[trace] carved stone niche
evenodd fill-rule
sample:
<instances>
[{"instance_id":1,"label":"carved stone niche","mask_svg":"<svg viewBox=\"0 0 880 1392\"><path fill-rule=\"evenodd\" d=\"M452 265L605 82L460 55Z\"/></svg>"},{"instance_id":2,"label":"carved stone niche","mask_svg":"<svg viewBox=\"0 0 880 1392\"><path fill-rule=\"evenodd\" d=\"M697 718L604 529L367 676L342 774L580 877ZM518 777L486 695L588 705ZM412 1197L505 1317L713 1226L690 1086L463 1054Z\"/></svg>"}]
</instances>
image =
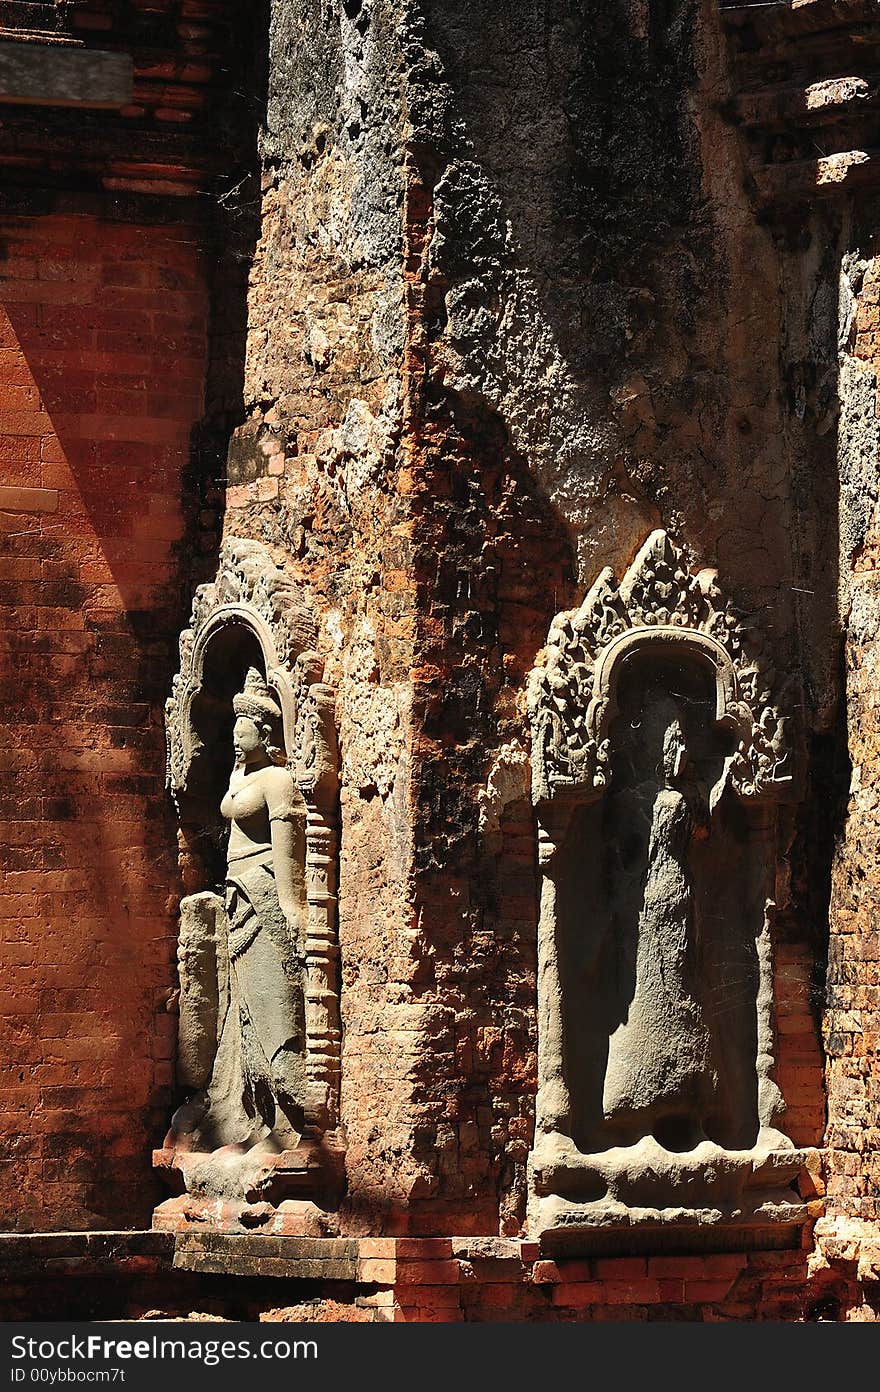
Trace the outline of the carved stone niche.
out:
<instances>
[{"instance_id":1,"label":"carved stone niche","mask_svg":"<svg viewBox=\"0 0 880 1392\"><path fill-rule=\"evenodd\" d=\"M313 651L316 629L299 590L256 541L230 539L223 546L216 580L196 590L190 623L180 638L180 665L166 709L167 781L178 811L182 877L188 893L180 905L177 1080L181 1101L154 1165L180 1194L157 1208L153 1226L180 1229L188 1225L320 1235L334 1231L333 1211L342 1182L343 1156L338 1110L340 1040L336 911L338 765L333 690L322 682L323 660Z\"/></svg>"},{"instance_id":2,"label":"carved stone niche","mask_svg":"<svg viewBox=\"0 0 880 1392\"><path fill-rule=\"evenodd\" d=\"M529 1165L529 1226L547 1250L617 1251L794 1244L808 1212L793 1186L807 1159L778 1128L786 1104L774 1079L773 926L778 804L795 796L788 718L780 713L774 673L757 635L721 597L713 571L692 576L664 531L650 535L619 586L605 569L577 611L558 615L550 628L545 664L531 674L529 701L542 888L539 934L539 1080L535 1142Z\"/></svg>"}]
</instances>

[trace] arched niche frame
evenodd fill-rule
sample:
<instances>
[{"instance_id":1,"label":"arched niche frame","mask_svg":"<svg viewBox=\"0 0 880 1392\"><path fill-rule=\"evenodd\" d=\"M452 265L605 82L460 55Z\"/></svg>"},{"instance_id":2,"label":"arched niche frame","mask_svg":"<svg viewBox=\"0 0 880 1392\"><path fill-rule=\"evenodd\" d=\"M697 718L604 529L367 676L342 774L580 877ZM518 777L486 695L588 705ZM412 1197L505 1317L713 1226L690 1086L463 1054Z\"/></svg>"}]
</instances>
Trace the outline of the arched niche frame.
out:
<instances>
[{"instance_id":1,"label":"arched niche frame","mask_svg":"<svg viewBox=\"0 0 880 1392\"><path fill-rule=\"evenodd\" d=\"M281 708L286 761L304 797L307 811L305 876L307 904L305 1011L308 1089L306 1123L322 1131L334 1128L338 1115L340 1032L337 978L338 950L336 903L338 852L338 754L334 715L335 693L323 680L323 659L314 649L316 627L299 590L259 542L230 537L222 547L216 580L196 590L190 621L180 638L180 666L166 705L167 779L180 819L182 848L186 847L190 825L203 813L198 769L212 754L195 722L213 652L229 638L239 639L245 652L259 652L266 679ZM208 888L185 875L189 890Z\"/></svg>"},{"instance_id":2,"label":"arched niche frame","mask_svg":"<svg viewBox=\"0 0 880 1392\"><path fill-rule=\"evenodd\" d=\"M533 802L540 809L561 795L567 800L588 800L601 795L609 776L608 729L615 713L619 675L627 660L649 647L668 656L678 651L714 668L716 676L717 720L737 732L738 743L727 770L732 786L744 797L774 801L792 796L794 788L788 732L789 718L782 714L775 694L776 674L760 634L722 597L714 569L689 575L683 558L662 529L650 534L618 586L609 567L601 573L578 610L557 615L550 627L544 665L535 669L530 677L528 705L533 747Z\"/></svg>"},{"instance_id":3,"label":"arched niche frame","mask_svg":"<svg viewBox=\"0 0 880 1392\"><path fill-rule=\"evenodd\" d=\"M719 589L716 571L690 573L683 557L663 530L649 536L618 585L611 569L603 570L578 610L558 614L551 625L542 663L529 678L528 708L532 740L532 784L542 882L538 946L538 1087L535 1143L530 1160L530 1228L538 1235L552 1234L557 1243L643 1222L699 1226L700 1211L761 1225L756 1188L789 1184L804 1160L775 1126L785 1106L775 1080L771 923L777 805L798 797L790 727L771 657L755 625L734 610ZM572 1041L574 1015L600 1015L606 1010L600 968L582 969L586 951L570 943L590 935L597 910L590 896L598 881L573 891L565 879L594 852L581 838L602 836L605 823L591 813L613 789L622 686L639 670L661 674L679 669L698 673L709 725L720 731L712 785L705 790L709 818L726 797L747 808L751 856L763 863L751 876L754 931L744 930L754 956L753 1024L755 1124L748 1143L715 1142L699 1129L697 1139L667 1147L661 1132L615 1139L602 1083L592 1087L591 1104L599 1120L593 1129L578 1120L577 1077L604 1048L611 1068L611 1036L627 1019L626 999L607 1030ZM806 1215L795 1201L772 1205L775 1220L794 1224ZM605 944L592 960L601 962L616 905L611 904L604 921ZM644 901L630 915L642 933ZM685 868L671 893L682 902ZM752 1191L752 1208L743 1196Z\"/></svg>"}]
</instances>

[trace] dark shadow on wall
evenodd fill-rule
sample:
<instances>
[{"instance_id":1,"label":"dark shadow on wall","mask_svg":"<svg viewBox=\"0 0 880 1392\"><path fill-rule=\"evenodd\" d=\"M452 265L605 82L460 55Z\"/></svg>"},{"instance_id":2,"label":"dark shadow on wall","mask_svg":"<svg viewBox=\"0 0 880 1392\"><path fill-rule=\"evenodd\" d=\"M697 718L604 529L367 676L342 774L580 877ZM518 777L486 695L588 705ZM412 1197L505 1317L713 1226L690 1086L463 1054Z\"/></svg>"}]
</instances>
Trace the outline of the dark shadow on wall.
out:
<instances>
[{"instance_id":1,"label":"dark shadow on wall","mask_svg":"<svg viewBox=\"0 0 880 1392\"><path fill-rule=\"evenodd\" d=\"M428 37L439 50L462 124L459 158L467 145L498 193L513 230L519 256L541 288L541 305L565 359L577 374L614 374L644 353L672 295L680 313L693 324L714 265L710 224L702 206L699 142L685 103L695 86L693 30L697 8L682 4L672 20L659 18L656 5L632 5L619 0L555 0L548 5L529 0L505 0L487 10L455 0L435 5L427 1Z\"/></svg>"},{"instance_id":2,"label":"dark shadow on wall","mask_svg":"<svg viewBox=\"0 0 880 1392\"><path fill-rule=\"evenodd\" d=\"M625 564L653 525L665 525L702 565L718 564L741 604L772 609L767 619L789 665L792 598L803 559L793 553L788 480L793 449L812 460L814 446L805 437L786 449L791 411L786 363L796 334L780 312L781 258L788 252L749 204L750 177L738 133L718 115L731 82L716 5L647 3L508 0L490 8L425 0L411 46L437 50L442 71L413 74L414 157L434 194L436 227L428 253L436 308L428 328L438 357L458 354L475 395L482 390L506 416L540 483L574 525L593 533L587 587L603 563ZM810 314L809 303L794 303L792 317Z\"/></svg>"},{"instance_id":3,"label":"dark shadow on wall","mask_svg":"<svg viewBox=\"0 0 880 1392\"><path fill-rule=\"evenodd\" d=\"M220 178L212 207L207 252L211 305L209 324L204 416L194 431L189 468L183 477L183 496L188 506L188 530L181 547L182 623L188 618L187 608L194 586L214 576L223 524L230 443L235 431L246 419L244 378L248 325L248 281L261 226L261 164L259 141L265 125L269 74L269 0L257 0L253 6L235 6L228 65L220 71L223 93L217 113L218 137L228 153L228 168Z\"/></svg>"}]
</instances>

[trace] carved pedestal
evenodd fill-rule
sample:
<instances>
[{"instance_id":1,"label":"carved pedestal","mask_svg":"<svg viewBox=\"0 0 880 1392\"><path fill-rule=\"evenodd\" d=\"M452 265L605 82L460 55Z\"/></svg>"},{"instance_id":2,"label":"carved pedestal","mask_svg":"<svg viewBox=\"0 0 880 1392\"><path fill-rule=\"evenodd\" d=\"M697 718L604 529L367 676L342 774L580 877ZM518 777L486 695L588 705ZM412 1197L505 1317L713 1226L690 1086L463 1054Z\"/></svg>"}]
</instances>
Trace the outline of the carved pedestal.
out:
<instances>
[{"instance_id":1,"label":"carved pedestal","mask_svg":"<svg viewBox=\"0 0 880 1392\"><path fill-rule=\"evenodd\" d=\"M808 1212L796 1183L810 1155L796 1149L780 1128L786 1105L775 1080L773 933L778 803L793 796L787 719L780 712L771 667L756 638L719 594L714 572L691 576L664 532L652 534L618 587L610 571L603 572L578 611L557 617L549 635L546 663L532 675L533 788L543 880L539 934L539 1082L535 1142L529 1165L529 1231L551 1249L626 1250L631 1235L634 1248L794 1244Z\"/></svg>"}]
</instances>

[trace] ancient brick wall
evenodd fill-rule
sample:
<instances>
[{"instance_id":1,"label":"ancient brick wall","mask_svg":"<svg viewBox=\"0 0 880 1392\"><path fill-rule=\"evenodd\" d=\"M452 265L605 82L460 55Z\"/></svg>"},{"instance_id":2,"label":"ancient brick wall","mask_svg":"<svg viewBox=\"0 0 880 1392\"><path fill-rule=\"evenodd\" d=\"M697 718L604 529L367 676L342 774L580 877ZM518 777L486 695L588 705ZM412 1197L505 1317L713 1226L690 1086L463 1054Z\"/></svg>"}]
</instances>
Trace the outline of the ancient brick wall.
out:
<instances>
[{"instance_id":1,"label":"ancient brick wall","mask_svg":"<svg viewBox=\"0 0 880 1392\"><path fill-rule=\"evenodd\" d=\"M343 1031L342 1118L347 1131L348 1230L517 1233L523 1221L535 1081L535 934L539 877L528 782L525 683L555 613L575 601L607 561L622 569L650 525L673 527L696 564L719 564L738 603L758 613L782 666L815 622L793 600L812 540L784 461L792 447L816 452L785 391L781 344L796 333L778 308L783 276L770 233L755 223L736 133L717 118L718 94L729 80L715 12L655 31L607 8L609 83L596 87L586 23L563 5L541 21L516 4L493 16L491 40L480 15L466 8L318 7L278 5L272 16L261 228L251 275L243 423L229 445L225 533L266 542L319 611L326 678L337 687L342 770L339 918ZM810 999L815 931L784 875L779 886L779 1078L792 1097L785 1125L796 1143L817 1144L824 1119L816 1012ZM825 647L814 639L801 681L828 706ZM783 834L798 849L810 838L812 793ZM626 109L627 132L597 153L591 142ZM533 70L519 60L548 40L554 61ZM622 97L646 69L654 74L641 102ZM523 69L515 96L501 78L515 65Z\"/></svg>"},{"instance_id":2,"label":"ancient brick wall","mask_svg":"<svg viewBox=\"0 0 880 1392\"><path fill-rule=\"evenodd\" d=\"M460 807L450 770L466 744L484 772L488 747L519 725L513 700L571 574L569 548L498 423L442 409L428 421L426 316L437 299L423 287L429 205L417 169L405 175L399 40L391 7L356 14L294 6L277 10L273 28L262 229L252 276L245 392L250 417L231 443L226 532L268 542L322 610L326 677L337 686L342 768L340 897L343 1036L342 1117L348 1137L346 1223L356 1232L380 1225L391 1230L518 1231L524 1212L524 1169L534 1077L534 920L537 898L535 851L521 749L514 751L514 786L492 803L489 849L477 845L474 807ZM416 848L411 829L413 798L434 805L434 822ZM506 724L489 736L494 696L507 706ZM297 64L328 75L312 96ZM532 576L549 567L550 583L536 601ZM334 87L346 62L349 74L344 96ZM414 900L411 879L415 865L424 887Z\"/></svg>"},{"instance_id":3,"label":"ancient brick wall","mask_svg":"<svg viewBox=\"0 0 880 1392\"><path fill-rule=\"evenodd\" d=\"M143 1137L164 1125L173 1077L174 1020L167 1012L175 949L173 832L165 795L162 715L178 612L178 550L186 529L184 492L193 426L202 416L208 305L198 229L185 225L140 225L92 215L4 215L0 218L2 327L0 362L3 708L2 894L3 1226L27 1230L147 1223L152 1200Z\"/></svg>"},{"instance_id":4,"label":"ancient brick wall","mask_svg":"<svg viewBox=\"0 0 880 1392\"><path fill-rule=\"evenodd\" d=\"M5 788L1 807L3 1227L27 1229L146 1225L159 1192L148 1171L172 1109L176 915L181 890L172 811L165 792L162 713L194 584L213 576L220 535L263 542L315 615L325 680L335 688L341 779L338 913L346 1186L330 1263L352 1263L345 1287L316 1251L287 1259L269 1233L214 1235L189 1269L230 1277L302 1276L322 1318L813 1318L821 1308L870 1318L877 1267L869 1228L876 1216L876 969L871 902L877 819L874 791L877 281L871 208L811 207L802 162L789 176L803 201L790 206L778 97L761 95L785 48L776 31L730 44L710 0L664 17L629 3L476 6L427 0L279 0L250 37L269 46L265 121L258 51L243 77L216 57L227 6L136 6L124 26L112 5L73 6L74 29L135 54L135 99L122 113L89 116L66 198L20 189L0 209L0 496ZM550 1261L524 1224L537 1073L538 842L531 797L526 686L555 614L578 604L605 564L620 576L655 526L673 534L691 571L714 566L766 649L784 700L797 773L774 843L774 1077L787 1102L777 1125L798 1146L821 1146L828 1108L828 1171L812 1161L800 1182L809 1217L800 1249L780 1252L627 1253ZM235 86L249 108L225 174L204 136L205 112ZM58 113L18 122L27 182L70 142ZM210 227L181 195L210 187ZM715 982L719 1014L736 982ZM822 69L823 49L814 43L806 77ZM19 157L0 131L0 163Z\"/></svg>"},{"instance_id":5,"label":"ancient brick wall","mask_svg":"<svg viewBox=\"0 0 880 1392\"><path fill-rule=\"evenodd\" d=\"M785 382L803 308L798 298L784 308L780 294L786 271L771 233L755 222L737 137L716 115L731 78L715 12L707 7L662 27L610 5L588 19L562 4L538 18L531 6L511 4L488 16L470 6L423 6L409 14L407 226L414 284L408 300L413 374L411 430L424 501L416 522L421 647L413 694L420 728L415 774L416 894L430 966L425 983L456 1027L457 1060L440 1034L424 1102L436 1119L413 1135L432 1178L414 1223L466 1223L474 1214L471 1177L484 1206L477 1220L511 1233L522 1218L524 1158L532 1128L534 1017L526 1004L533 993L537 885L534 826L523 779L525 677L545 642L551 616L580 598L607 562L619 573L653 523L673 529L697 564L713 564L772 645L774 662L794 667L789 700L809 725L827 720L829 638L815 635L817 610L797 611L801 571L819 551L786 462L790 450L805 452L804 472L829 489L826 446L803 431ZM811 990L818 932L803 882L783 869L777 889L777 1078L792 1100L780 1124L798 1144L819 1144L824 1120L818 1017ZM787 818L779 854L797 864L810 837L817 793L808 783L803 806ZM502 785L510 821L486 835L494 789ZM811 326L811 353L828 334Z\"/></svg>"},{"instance_id":6,"label":"ancient brick wall","mask_svg":"<svg viewBox=\"0 0 880 1392\"><path fill-rule=\"evenodd\" d=\"M240 416L243 287L253 243L250 188L255 120L262 96L257 46L224 2L118 6L98 0L70 5L9 3L0 8L0 36L39 58L48 83L23 106L7 105L0 147L5 189L0 224L2 325L0 507L3 532L2 680L10 794L2 813L3 1112L2 1225L23 1230L144 1225L160 1192L150 1176L149 1148L165 1126L173 1097L175 1018L166 1009L175 984L177 877L175 829L164 785L163 715L179 630L193 581L213 562L226 442ZM133 84L125 107L94 111L87 86L75 111L57 104L51 56L56 52L93 63L122 54L132 60ZM220 200L206 198L206 185L221 168Z\"/></svg>"},{"instance_id":7,"label":"ancient brick wall","mask_svg":"<svg viewBox=\"0 0 880 1392\"><path fill-rule=\"evenodd\" d=\"M369 34L338 7L305 3L275 8L271 30L261 229L255 251L249 299L243 422L229 445L225 525L226 534L260 540L300 583L318 615L326 680L336 686L341 759L339 924L343 1026L342 1119L348 1137L348 1223L364 1232L404 1201L413 1181L406 1158L412 1084L409 1074L422 1041L408 1015L406 979L416 927L408 900L410 724L408 687L414 636L407 476L397 455L402 409L402 237L397 84L390 13L378 5Z\"/></svg>"},{"instance_id":8,"label":"ancient brick wall","mask_svg":"<svg viewBox=\"0 0 880 1392\"><path fill-rule=\"evenodd\" d=\"M848 1250L842 1244L837 1253L871 1273L871 1259L860 1250L875 1244L880 1173L874 1153L878 1137L878 1090L876 1066L880 1004L880 951L876 939L876 876L878 832L876 699L878 638L876 464L878 429L876 418L877 385L878 273L871 222L854 229L856 248L844 262L841 290L841 391L840 450L842 487L841 605L846 626L845 691L849 784L845 791L845 812L833 872L825 1045L828 1062L828 1227L840 1244L841 1232L849 1237Z\"/></svg>"}]
</instances>

